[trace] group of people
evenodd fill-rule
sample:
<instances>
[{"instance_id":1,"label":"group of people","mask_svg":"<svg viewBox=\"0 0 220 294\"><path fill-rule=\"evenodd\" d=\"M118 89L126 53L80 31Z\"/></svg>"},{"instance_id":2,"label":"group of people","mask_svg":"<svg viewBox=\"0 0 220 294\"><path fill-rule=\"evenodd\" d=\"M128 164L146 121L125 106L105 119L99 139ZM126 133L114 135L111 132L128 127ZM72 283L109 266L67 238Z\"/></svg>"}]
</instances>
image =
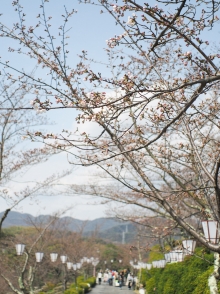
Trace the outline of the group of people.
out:
<instances>
[{"instance_id":1,"label":"group of people","mask_svg":"<svg viewBox=\"0 0 220 294\"><path fill-rule=\"evenodd\" d=\"M135 288L136 280L137 278L132 275L131 273L125 272L123 271L119 272L112 270L106 270L103 274L102 271L99 272L97 278L100 285L103 280L104 283L108 283L111 287L111 285L118 286L122 289L122 286L128 286L129 291L130 290Z\"/></svg>"}]
</instances>

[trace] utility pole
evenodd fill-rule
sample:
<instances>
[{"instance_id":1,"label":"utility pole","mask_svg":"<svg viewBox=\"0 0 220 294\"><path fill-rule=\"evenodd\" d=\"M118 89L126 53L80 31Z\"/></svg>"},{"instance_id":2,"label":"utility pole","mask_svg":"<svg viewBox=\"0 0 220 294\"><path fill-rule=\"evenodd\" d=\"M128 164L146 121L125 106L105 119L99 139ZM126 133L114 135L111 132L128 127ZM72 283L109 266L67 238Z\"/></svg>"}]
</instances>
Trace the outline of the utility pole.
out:
<instances>
[{"instance_id":1,"label":"utility pole","mask_svg":"<svg viewBox=\"0 0 220 294\"><path fill-rule=\"evenodd\" d=\"M123 231L122 234L122 244L125 244L125 233L127 232Z\"/></svg>"},{"instance_id":2,"label":"utility pole","mask_svg":"<svg viewBox=\"0 0 220 294\"><path fill-rule=\"evenodd\" d=\"M126 230L122 232L122 244L125 244L125 236L128 232L128 226L126 223L125 229Z\"/></svg>"}]
</instances>

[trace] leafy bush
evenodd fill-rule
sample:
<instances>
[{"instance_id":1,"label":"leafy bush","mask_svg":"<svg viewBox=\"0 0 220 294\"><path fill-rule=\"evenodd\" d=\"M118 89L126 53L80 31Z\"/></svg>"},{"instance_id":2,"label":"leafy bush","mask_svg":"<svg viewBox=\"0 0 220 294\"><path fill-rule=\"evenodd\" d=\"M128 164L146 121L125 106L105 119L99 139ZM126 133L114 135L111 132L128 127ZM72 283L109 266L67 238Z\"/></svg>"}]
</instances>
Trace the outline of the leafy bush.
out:
<instances>
[{"instance_id":1,"label":"leafy bush","mask_svg":"<svg viewBox=\"0 0 220 294\"><path fill-rule=\"evenodd\" d=\"M87 293L92 289L89 287L94 287L96 284L96 279L95 277L91 277L86 280L85 281L83 276L79 276L78 278L77 276L77 285L74 283L71 284L69 288L63 293L66 294L82 294Z\"/></svg>"},{"instance_id":2,"label":"leafy bush","mask_svg":"<svg viewBox=\"0 0 220 294\"><path fill-rule=\"evenodd\" d=\"M68 288L70 289L65 290L64 294L83 294L84 292L82 288L75 286L75 285L74 283L74 287L72 283L72 287Z\"/></svg>"},{"instance_id":3,"label":"leafy bush","mask_svg":"<svg viewBox=\"0 0 220 294\"><path fill-rule=\"evenodd\" d=\"M84 293L88 293L90 291L90 287L89 287L88 283L82 282L84 283L81 283L77 284L78 287L84 289Z\"/></svg>"},{"instance_id":4,"label":"leafy bush","mask_svg":"<svg viewBox=\"0 0 220 294\"><path fill-rule=\"evenodd\" d=\"M78 276L77 279L77 285L82 282L84 282L84 277L82 276Z\"/></svg>"},{"instance_id":5,"label":"leafy bush","mask_svg":"<svg viewBox=\"0 0 220 294\"><path fill-rule=\"evenodd\" d=\"M210 294L210 291L208 285L208 279L212 272L213 272L213 268L211 266L211 268L202 274L196 279L198 279L196 288L195 289L193 292L193 294ZM219 288L220 284L219 286L218 284L218 290Z\"/></svg>"},{"instance_id":6,"label":"leafy bush","mask_svg":"<svg viewBox=\"0 0 220 294\"><path fill-rule=\"evenodd\" d=\"M70 288L66 290L65 290L64 294L83 294L83 289L75 288Z\"/></svg>"},{"instance_id":7,"label":"leafy bush","mask_svg":"<svg viewBox=\"0 0 220 294\"><path fill-rule=\"evenodd\" d=\"M154 245L151 249L150 253L149 254L149 262L151 262L155 260L157 260L164 259L164 255L161 250L161 247L158 245Z\"/></svg>"},{"instance_id":8,"label":"leafy bush","mask_svg":"<svg viewBox=\"0 0 220 294\"><path fill-rule=\"evenodd\" d=\"M95 277L91 277L89 278L84 282L91 284L90 285L91 287L95 287L96 283L96 278Z\"/></svg>"},{"instance_id":9,"label":"leafy bush","mask_svg":"<svg viewBox=\"0 0 220 294\"><path fill-rule=\"evenodd\" d=\"M208 276L212 273L213 269L212 262L213 264L213 254L206 254L201 249L196 251L198 252L196 253L205 258L204 259L194 256L187 256L183 262L169 264L168 263L164 269L158 269L154 268L149 271L142 271L141 283L146 285L147 293L152 294L158 293L163 294L203 294L209 293L208 284Z\"/></svg>"}]
</instances>

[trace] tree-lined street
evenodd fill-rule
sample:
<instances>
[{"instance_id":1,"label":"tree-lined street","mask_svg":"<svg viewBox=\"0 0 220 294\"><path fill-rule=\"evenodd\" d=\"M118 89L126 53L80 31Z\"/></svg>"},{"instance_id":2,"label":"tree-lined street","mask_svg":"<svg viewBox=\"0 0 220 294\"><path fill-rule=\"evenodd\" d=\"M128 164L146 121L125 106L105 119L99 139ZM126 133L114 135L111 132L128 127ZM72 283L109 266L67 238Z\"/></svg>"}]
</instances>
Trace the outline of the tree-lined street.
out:
<instances>
[{"instance_id":1,"label":"tree-lined street","mask_svg":"<svg viewBox=\"0 0 220 294\"><path fill-rule=\"evenodd\" d=\"M41 183L38 179L40 172L21 193L11 191L7 181L18 172L24 173L31 166L57 153L62 154L69 166L89 170L88 174L78 182L70 172L69 179L59 183L60 194L67 196L93 197L95 205L100 204L106 205L108 215L131 221L148 229L147 233L140 229L138 236L156 239L163 253L176 247L176 236L180 236L179 243L185 238L195 239L206 250L214 252L215 264L208 283L211 293L216 293L218 287L220 243L219 238L220 216L220 119L220 59L218 38L220 2L215 0L199 1L179 0L153 0L146 3L136 0L108 0L80 1L76 4L64 0L62 8L59 1L41 0L35 11L23 0L15 0L7 11L13 10L16 20L1 16L0 23L0 35L4 44L1 49L0 67L3 75L2 100L0 107L2 127L2 138L0 152L1 198L10 204L9 211L32 194L30 187L36 181L39 194L45 191L56 175ZM71 117L70 125L58 128L47 126L43 129L38 125L39 117L45 118L52 113L64 121ZM22 147L16 155L17 145L14 139L8 143L7 129L20 142L20 130L25 141L43 149L29 149L24 154ZM83 41L86 33L91 40L85 49L75 52L75 45ZM112 33L105 38L105 44L97 48L99 36L104 32ZM139 245L130 248L137 248L140 261L140 250L149 251L149 242ZM88 25L88 14L92 14L91 27L96 22L96 28L92 31ZM29 127L25 114L30 114L35 126ZM91 44L97 56L90 55L89 50ZM28 104L21 102L28 93ZM82 32L81 19L87 27ZM65 201L61 201L57 208L64 206ZM6 210L0 225L8 215ZM51 189L51 195L56 196L55 189ZM8 90L12 84L16 91Z\"/></svg>"}]
</instances>

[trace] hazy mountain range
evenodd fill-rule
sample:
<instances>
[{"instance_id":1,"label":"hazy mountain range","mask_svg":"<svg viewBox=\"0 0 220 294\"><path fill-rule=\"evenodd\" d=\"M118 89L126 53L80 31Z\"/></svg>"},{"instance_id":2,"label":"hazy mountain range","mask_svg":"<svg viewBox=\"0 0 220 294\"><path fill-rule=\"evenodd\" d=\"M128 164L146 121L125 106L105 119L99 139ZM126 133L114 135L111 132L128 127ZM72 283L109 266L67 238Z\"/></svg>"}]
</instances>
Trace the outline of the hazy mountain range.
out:
<instances>
[{"instance_id":1,"label":"hazy mountain range","mask_svg":"<svg viewBox=\"0 0 220 294\"><path fill-rule=\"evenodd\" d=\"M99 219L85 221L73 218L68 216L60 218L61 221L64 222L67 228L72 231L77 231L83 228L84 235L88 236L94 232L96 232L98 237L107 240L114 242L127 243L131 242L135 238L136 234L136 228L132 223L128 222L123 222L115 218L97 218ZM32 226L32 224L39 222L46 222L52 216L48 215L42 215L35 217L30 214L11 211L3 223L3 228L15 226ZM5 212L0 212L0 219L4 213Z\"/></svg>"}]
</instances>

